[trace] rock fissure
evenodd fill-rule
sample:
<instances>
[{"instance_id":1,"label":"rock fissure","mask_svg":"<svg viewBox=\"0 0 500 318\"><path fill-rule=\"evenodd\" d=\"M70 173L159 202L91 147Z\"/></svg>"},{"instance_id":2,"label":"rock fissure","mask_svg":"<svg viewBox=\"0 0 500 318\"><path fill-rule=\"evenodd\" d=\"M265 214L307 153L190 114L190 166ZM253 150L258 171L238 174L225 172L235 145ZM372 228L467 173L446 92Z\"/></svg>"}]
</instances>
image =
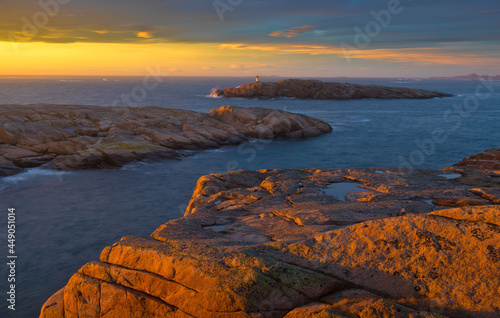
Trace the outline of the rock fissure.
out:
<instances>
[{"instance_id":1,"label":"rock fissure","mask_svg":"<svg viewBox=\"0 0 500 318\"><path fill-rule=\"evenodd\" d=\"M165 306L169 307L176 311L182 312L186 317L195 317L185 312L173 305L166 302L162 299L151 295L141 291L128 287L118 284L112 282L102 281L107 284L114 286L116 288L124 290L128 292L147 299L150 299ZM101 304L102 300L102 294L99 298L99 310L102 316L106 316L108 312L101 312L102 308ZM96 278L80 273L81 276L93 279ZM149 313L145 311L145 314L154 314L153 312ZM129 297L128 295L125 297Z\"/></svg>"},{"instance_id":2,"label":"rock fissure","mask_svg":"<svg viewBox=\"0 0 500 318\"><path fill-rule=\"evenodd\" d=\"M198 293L198 291L190 287L185 285L178 281L170 279L153 272L132 268L127 267L112 263L108 262L101 261L101 263L109 265L116 268L121 269L137 272L146 274L159 279L176 284L188 290L190 290L196 293ZM111 276L109 282L113 282L113 278L112 280ZM121 278L127 280L125 279L127 278L123 277ZM97 279L99 278L95 277L93 277ZM131 283L130 281L127 282Z\"/></svg>"},{"instance_id":3,"label":"rock fissure","mask_svg":"<svg viewBox=\"0 0 500 318\"><path fill-rule=\"evenodd\" d=\"M337 289L329 293L330 294L333 292L338 292L349 289L355 289L364 290L369 292L382 298L391 299L391 295L388 293L384 293L372 288L368 288L365 286L357 284L340 276L333 275L328 271L323 271L313 266L307 266L303 263L286 263L287 264L308 270L319 274L324 275L343 283L345 285L341 288ZM312 299L314 301L318 301L326 295L322 295L322 296ZM276 262L280 262L285 263L281 259L276 259Z\"/></svg>"},{"instance_id":4,"label":"rock fissure","mask_svg":"<svg viewBox=\"0 0 500 318\"><path fill-rule=\"evenodd\" d=\"M496 205L500 205L500 197L495 196L495 195L487 193L482 189L469 189L470 192L480 197L489 201L493 204Z\"/></svg>"}]
</instances>

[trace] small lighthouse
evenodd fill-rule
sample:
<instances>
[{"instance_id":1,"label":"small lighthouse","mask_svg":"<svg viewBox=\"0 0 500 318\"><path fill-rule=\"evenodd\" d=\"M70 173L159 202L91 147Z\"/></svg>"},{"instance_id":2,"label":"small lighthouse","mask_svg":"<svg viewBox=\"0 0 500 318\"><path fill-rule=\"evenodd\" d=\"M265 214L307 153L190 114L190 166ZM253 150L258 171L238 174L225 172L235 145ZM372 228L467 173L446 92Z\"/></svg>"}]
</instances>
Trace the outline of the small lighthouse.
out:
<instances>
[{"instance_id":1,"label":"small lighthouse","mask_svg":"<svg viewBox=\"0 0 500 318\"><path fill-rule=\"evenodd\" d=\"M256 82L258 83L260 80L259 76L256 76Z\"/></svg>"}]
</instances>

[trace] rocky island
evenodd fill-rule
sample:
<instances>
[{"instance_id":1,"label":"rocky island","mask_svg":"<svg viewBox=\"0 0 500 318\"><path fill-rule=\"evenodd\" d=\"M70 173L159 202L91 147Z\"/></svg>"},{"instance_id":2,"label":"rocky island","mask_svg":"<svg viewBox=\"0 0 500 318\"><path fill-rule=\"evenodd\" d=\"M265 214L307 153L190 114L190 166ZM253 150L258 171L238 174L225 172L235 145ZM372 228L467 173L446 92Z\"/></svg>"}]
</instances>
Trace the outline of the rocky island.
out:
<instances>
[{"instance_id":1,"label":"rocky island","mask_svg":"<svg viewBox=\"0 0 500 318\"><path fill-rule=\"evenodd\" d=\"M242 85L236 88L228 88L221 90L216 90L210 95L213 97L230 97L267 99L281 97L289 97L307 99L344 100L369 98L380 99L428 99L438 97L450 97L454 95L445 93L420 89L415 89L400 87L390 87L374 85L363 85L346 83L324 82L317 80L288 79L275 82L259 82Z\"/></svg>"},{"instance_id":2,"label":"rocky island","mask_svg":"<svg viewBox=\"0 0 500 318\"><path fill-rule=\"evenodd\" d=\"M486 154L470 157L460 164L443 170L372 169L309 169L237 171L200 177L184 217L164 223L149 237L128 236L103 250L99 261L86 264L69 281L67 285L47 300L41 311L40 318L107 317L357 317L365 318L386 317L428 318L449 317L491 318L500 316L500 175L500 171L490 163L498 159L499 150L489 150Z\"/></svg>"},{"instance_id":3,"label":"rocky island","mask_svg":"<svg viewBox=\"0 0 500 318\"><path fill-rule=\"evenodd\" d=\"M276 138L305 138L316 137L333 131L331 126L324 121L306 116L273 109L249 108L226 106L213 110L208 114L185 110L154 107L141 107L137 108L58 105L0 105L0 176L16 173L25 168L41 166L64 170L106 168L119 167L130 162L156 156L175 156L178 150L196 150L213 148L240 143L251 138L267 139Z\"/></svg>"}]
</instances>

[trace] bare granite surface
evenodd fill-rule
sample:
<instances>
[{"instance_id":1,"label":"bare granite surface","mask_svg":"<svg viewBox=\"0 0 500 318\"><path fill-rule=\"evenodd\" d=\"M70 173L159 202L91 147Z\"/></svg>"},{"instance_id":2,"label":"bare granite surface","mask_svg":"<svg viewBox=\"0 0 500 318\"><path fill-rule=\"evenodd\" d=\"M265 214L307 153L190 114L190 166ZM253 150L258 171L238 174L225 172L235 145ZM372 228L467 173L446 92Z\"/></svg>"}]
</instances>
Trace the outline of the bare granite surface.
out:
<instances>
[{"instance_id":1,"label":"bare granite surface","mask_svg":"<svg viewBox=\"0 0 500 318\"><path fill-rule=\"evenodd\" d=\"M309 169L237 171L200 177L184 217L164 223L149 237L128 236L102 251L99 262L88 263L75 273L66 286L49 299L42 308L40 317L288 317L422 317L500 317L500 187L495 181L500 171L470 167L450 167L444 170L358 169Z\"/></svg>"},{"instance_id":2,"label":"bare granite surface","mask_svg":"<svg viewBox=\"0 0 500 318\"><path fill-rule=\"evenodd\" d=\"M155 107L141 107L137 108L58 105L2 105L0 109L0 176L15 173L25 168L43 166L63 170L108 168L119 167L130 162L152 157L176 156L179 150L199 150L237 144L252 138L266 139L277 138L306 138L317 137L332 131L330 125L324 121L307 116L273 109L249 108L226 106L213 110L208 114L185 110Z\"/></svg>"}]
</instances>

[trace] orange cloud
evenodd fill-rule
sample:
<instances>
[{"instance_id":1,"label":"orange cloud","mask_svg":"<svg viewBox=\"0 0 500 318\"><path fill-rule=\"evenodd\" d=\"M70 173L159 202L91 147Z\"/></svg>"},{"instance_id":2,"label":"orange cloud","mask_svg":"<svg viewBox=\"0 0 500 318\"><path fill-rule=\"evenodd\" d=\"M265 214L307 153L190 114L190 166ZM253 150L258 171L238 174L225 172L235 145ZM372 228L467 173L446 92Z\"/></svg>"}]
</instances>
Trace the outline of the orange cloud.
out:
<instances>
[{"instance_id":1,"label":"orange cloud","mask_svg":"<svg viewBox=\"0 0 500 318\"><path fill-rule=\"evenodd\" d=\"M486 65L499 62L498 58L493 58L486 56L477 54L455 53L451 54L446 52L439 51L439 48L410 48L406 49L383 49L363 50L351 51L352 54L350 58L370 60L381 60L389 62L411 63L422 64L431 64L464 65Z\"/></svg>"},{"instance_id":2,"label":"orange cloud","mask_svg":"<svg viewBox=\"0 0 500 318\"><path fill-rule=\"evenodd\" d=\"M294 45L284 44L270 45L235 43L229 44L221 44L218 49L241 50L272 52L275 54L304 54L313 55L336 54L342 54L342 50L338 47L332 46L308 45Z\"/></svg>"},{"instance_id":3,"label":"orange cloud","mask_svg":"<svg viewBox=\"0 0 500 318\"><path fill-rule=\"evenodd\" d=\"M239 64L231 64L229 67L232 69L244 69L245 67L243 65Z\"/></svg>"},{"instance_id":4,"label":"orange cloud","mask_svg":"<svg viewBox=\"0 0 500 318\"><path fill-rule=\"evenodd\" d=\"M144 38L149 39L155 37L149 32L142 31L137 33L137 37L142 38Z\"/></svg>"},{"instance_id":5,"label":"orange cloud","mask_svg":"<svg viewBox=\"0 0 500 318\"><path fill-rule=\"evenodd\" d=\"M295 27L287 30L286 32L282 31L275 31L267 35L274 37L285 37L290 38L295 37L303 33L309 32L313 30L315 26L309 25L303 25L305 26Z\"/></svg>"},{"instance_id":6,"label":"orange cloud","mask_svg":"<svg viewBox=\"0 0 500 318\"><path fill-rule=\"evenodd\" d=\"M447 47L435 48L413 48L391 49L375 49L345 50L337 46L307 45L291 45L287 44L267 45L237 43L233 44L221 44L218 49L243 50L250 50L268 52L275 54L295 54L318 55L333 55L340 58L361 59L366 60L416 64L427 65L431 64L464 65L494 65L499 63L499 59L491 56L479 54L455 53L449 53L445 51L451 49L455 52L459 52L460 48Z\"/></svg>"}]
</instances>

